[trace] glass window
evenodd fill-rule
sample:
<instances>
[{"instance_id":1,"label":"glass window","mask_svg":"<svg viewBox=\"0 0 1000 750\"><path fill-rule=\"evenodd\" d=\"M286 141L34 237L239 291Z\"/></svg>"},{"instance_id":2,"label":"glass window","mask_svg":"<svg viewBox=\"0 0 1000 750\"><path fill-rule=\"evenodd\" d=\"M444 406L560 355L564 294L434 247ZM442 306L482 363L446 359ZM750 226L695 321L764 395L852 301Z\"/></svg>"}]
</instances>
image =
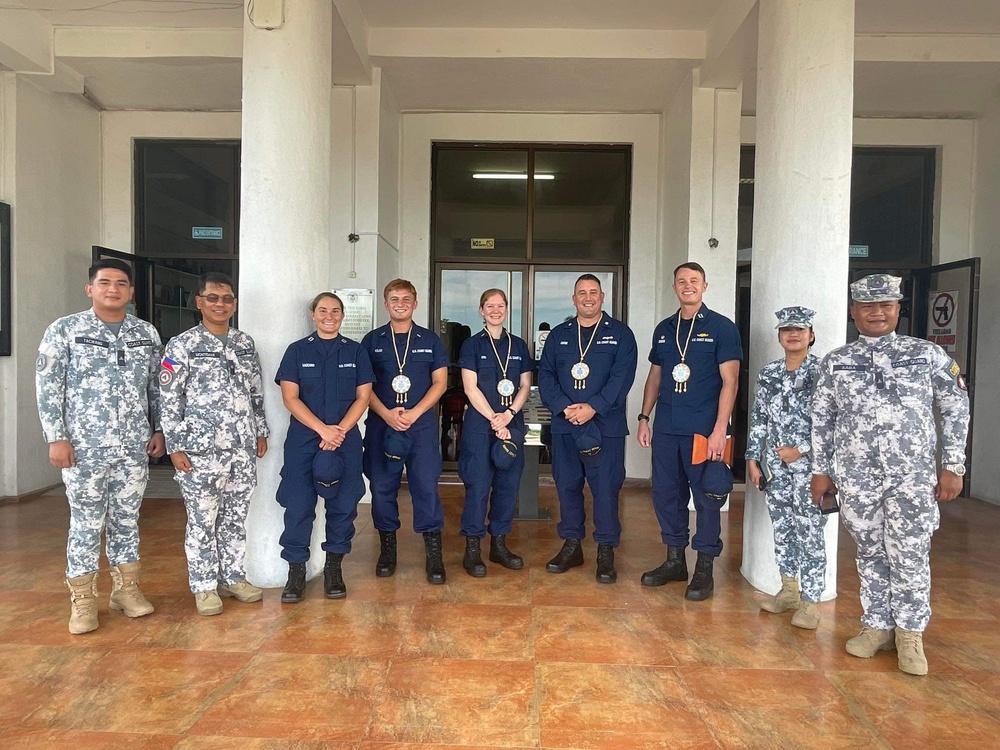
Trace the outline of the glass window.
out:
<instances>
[{"instance_id":1,"label":"glass window","mask_svg":"<svg viewBox=\"0 0 1000 750\"><path fill-rule=\"evenodd\" d=\"M434 175L433 220L434 252L437 257L463 257L492 262L499 258L525 258L527 253L528 155L526 150L451 149L438 148L435 152Z\"/></svg>"},{"instance_id":2,"label":"glass window","mask_svg":"<svg viewBox=\"0 0 1000 750\"><path fill-rule=\"evenodd\" d=\"M442 270L438 297L440 302L439 333L453 363L457 361L462 344L469 337L483 328L483 320L478 311L480 298L485 289L496 288L505 290L508 300L508 319L506 325L510 332L518 336L522 336L522 293L523 275L521 271L454 269Z\"/></svg>"},{"instance_id":3,"label":"glass window","mask_svg":"<svg viewBox=\"0 0 1000 750\"><path fill-rule=\"evenodd\" d=\"M534 178L533 228L531 258L576 262L581 261L624 262L627 235L629 153L623 150L550 151L536 150L534 154Z\"/></svg>"}]
</instances>

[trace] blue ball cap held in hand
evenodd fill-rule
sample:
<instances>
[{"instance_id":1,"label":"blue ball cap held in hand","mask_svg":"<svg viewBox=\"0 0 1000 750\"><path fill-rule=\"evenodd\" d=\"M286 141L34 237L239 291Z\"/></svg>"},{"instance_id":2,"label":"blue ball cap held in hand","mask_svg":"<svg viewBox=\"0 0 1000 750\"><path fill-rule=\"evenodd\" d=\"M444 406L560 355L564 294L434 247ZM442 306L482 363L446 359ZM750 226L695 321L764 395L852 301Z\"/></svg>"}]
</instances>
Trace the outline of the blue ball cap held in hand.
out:
<instances>
[{"instance_id":1,"label":"blue ball cap held in hand","mask_svg":"<svg viewBox=\"0 0 1000 750\"><path fill-rule=\"evenodd\" d=\"M603 457L602 452L602 439L599 426L592 420L574 430L574 440L581 459L587 466L594 467L599 466Z\"/></svg>"},{"instance_id":2,"label":"blue ball cap held in hand","mask_svg":"<svg viewBox=\"0 0 1000 750\"><path fill-rule=\"evenodd\" d=\"M523 435L518 430L510 429L510 439L504 440L497 440L493 445L491 451L491 457L494 467L499 471L503 471L511 468L516 460L524 439Z\"/></svg>"},{"instance_id":3,"label":"blue ball cap held in hand","mask_svg":"<svg viewBox=\"0 0 1000 750\"><path fill-rule=\"evenodd\" d=\"M344 472L344 465L340 454L336 451L320 450L313 459L313 476L315 488L318 495L326 499L333 499L337 494L340 487L340 481Z\"/></svg>"},{"instance_id":4,"label":"blue ball cap held in hand","mask_svg":"<svg viewBox=\"0 0 1000 750\"><path fill-rule=\"evenodd\" d=\"M412 443L412 439L408 433L395 431L390 428L386 431L383 442L383 448L387 465L390 471L397 473L401 473L406 459L410 451Z\"/></svg>"},{"instance_id":5,"label":"blue ball cap held in hand","mask_svg":"<svg viewBox=\"0 0 1000 750\"><path fill-rule=\"evenodd\" d=\"M701 484L701 490L708 496L721 501L732 492L734 486L732 473L728 465L721 461L710 461L703 464L703 472Z\"/></svg>"}]
</instances>

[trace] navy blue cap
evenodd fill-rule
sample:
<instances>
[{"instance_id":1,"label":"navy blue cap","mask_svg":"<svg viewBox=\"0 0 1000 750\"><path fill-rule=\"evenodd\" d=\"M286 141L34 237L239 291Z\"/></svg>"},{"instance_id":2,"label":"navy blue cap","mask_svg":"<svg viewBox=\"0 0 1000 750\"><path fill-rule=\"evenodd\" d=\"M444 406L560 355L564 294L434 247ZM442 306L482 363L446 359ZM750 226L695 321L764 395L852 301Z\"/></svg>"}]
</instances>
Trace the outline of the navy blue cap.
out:
<instances>
[{"instance_id":1,"label":"navy blue cap","mask_svg":"<svg viewBox=\"0 0 1000 750\"><path fill-rule=\"evenodd\" d=\"M595 421L591 420L585 424L576 428L573 433L576 447L582 460L587 466L594 467L599 466L603 458L602 441L600 430Z\"/></svg>"},{"instance_id":2,"label":"navy blue cap","mask_svg":"<svg viewBox=\"0 0 1000 750\"><path fill-rule=\"evenodd\" d=\"M491 451L491 457L495 468L500 471L504 471L512 467L516 460L523 444L524 438L523 434L519 430L510 429L510 439L506 440L496 440L493 444Z\"/></svg>"},{"instance_id":3,"label":"navy blue cap","mask_svg":"<svg viewBox=\"0 0 1000 750\"><path fill-rule=\"evenodd\" d=\"M703 493L716 500L724 500L727 495L732 492L734 484L731 469L727 464L721 461L704 462L700 488Z\"/></svg>"},{"instance_id":4,"label":"navy blue cap","mask_svg":"<svg viewBox=\"0 0 1000 750\"><path fill-rule=\"evenodd\" d=\"M338 451L320 450L315 456L313 462L313 477L316 493L326 499L333 499L337 494L340 487L340 482L344 472L344 463Z\"/></svg>"},{"instance_id":5,"label":"navy blue cap","mask_svg":"<svg viewBox=\"0 0 1000 750\"><path fill-rule=\"evenodd\" d=\"M387 465L390 471L401 474L402 472L405 460L409 454L411 448L412 442L410 435L406 432L401 432L388 428L383 439L383 448Z\"/></svg>"}]
</instances>

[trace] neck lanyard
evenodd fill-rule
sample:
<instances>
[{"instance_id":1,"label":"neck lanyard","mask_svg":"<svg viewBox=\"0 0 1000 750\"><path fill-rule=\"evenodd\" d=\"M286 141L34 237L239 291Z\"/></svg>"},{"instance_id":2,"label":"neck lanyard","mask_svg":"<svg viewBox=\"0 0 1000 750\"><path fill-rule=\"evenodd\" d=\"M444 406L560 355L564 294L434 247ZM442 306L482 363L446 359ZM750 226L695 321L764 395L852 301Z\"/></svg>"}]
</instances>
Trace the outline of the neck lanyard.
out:
<instances>
[{"instance_id":1,"label":"neck lanyard","mask_svg":"<svg viewBox=\"0 0 1000 750\"><path fill-rule=\"evenodd\" d=\"M677 314L677 325L675 331L675 341L681 360L672 370L672 376L675 382L675 392L680 393L687 392L687 382L690 378L691 374L691 369L685 362L692 336L697 312L692 316L689 330L685 344L682 350L680 343L680 327L682 318L680 308Z\"/></svg>"},{"instance_id":2,"label":"neck lanyard","mask_svg":"<svg viewBox=\"0 0 1000 750\"><path fill-rule=\"evenodd\" d=\"M487 328L486 332L498 364L501 369L502 378L497 382L497 391L501 398L500 400L501 406L507 407L511 405L513 400L513 395L516 389L513 382L507 376L510 361L512 346L512 340L510 332L505 330L503 332L507 334L508 344L508 349L505 362L501 362L500 357L492 336Z\"/></svg>"},{"instance_id":3,"label":"neck lanyard","mask_svg":"<svg viewBox=\"0 0 1000 750\"><path fill-rule=\"evenodd\" d=\"M393 379L391 384L393 389L396 394L396 404L405 404L407 400L406 394L410 390L411 384L410 378L403 373L409 352L411 336L413 328L412 323L408 331L403 355L401 359L396 342L396 332L390 327L390 334L394 352L399 370L399 372Z\"/></svg>"},{"instance_id":4,"label":"neck lanyard","mask_svg":"<svg viewBox=\"0 0 1000 750\"><path fill-rule=\"evenodd\" d=\"M584 360L596 337L596 334L603 319L603 311L601 316L593 328L587 347L585 349L582 344L582 326L577 319L578 341L578 348L580 356L580 360L571 369L571 374L574 379L574 390L582 390L586 389L586 379L589 375L590 369Z\"/></svg>"}]
</instances>

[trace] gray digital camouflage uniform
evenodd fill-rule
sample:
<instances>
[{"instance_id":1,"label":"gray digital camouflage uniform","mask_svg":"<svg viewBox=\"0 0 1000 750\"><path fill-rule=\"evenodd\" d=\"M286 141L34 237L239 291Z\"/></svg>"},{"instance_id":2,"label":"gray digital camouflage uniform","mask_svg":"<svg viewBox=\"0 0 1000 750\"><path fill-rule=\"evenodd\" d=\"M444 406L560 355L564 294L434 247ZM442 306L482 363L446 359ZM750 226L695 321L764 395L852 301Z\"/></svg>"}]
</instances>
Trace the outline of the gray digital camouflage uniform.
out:
<instances>
[{"instance_id":1,"label":"gray digital camouflage uniform","mask_svg":"<svg viewBox=\"0 0 1000 750\"><path fill-rule=\"evenodd\" d=\"M184 498L187 515L185 542L190 588L193 593L215 591L219 582L230 584L245 580L246 522L250 498L256 486L256 439L270 434L264 414L261 367L252 337L230 327L226 346L201 324L170 339L159 373L164 431L167 453L186 452L193 470L174 473Z\"/></svg>"},{"instance_id":2,"label":"gray digital camouflage uniform","mask_svg":"<svg viewBox=\"0 0 1000 750\"><path fill-rule=\"evenodd\" d=\"M148 476L147 444L153 432L148 414L152 413L154 426L159 423L159 397L156 382L161 343L155 328L131 315L126 315L117 337L91 310L58 319L47 328L39 348L36 363L36 392L39 416L45 440L49 443L67 439L76 452L76 466L61 470L71 513L67 549L67 579L98 572L101 534L106 528L106 553L112 567L139 560L138 515Z\"/></svg>"},{"instance_id":3,"label":"gray digital camouflage uniform","mask_svg":"<svg viewBox=\"0 0 1000 750\"><path fill-rule=\"evenodd\" d=\"M757 379L756 399L751 414L746 459L757 461L768 480L765 490L768 509L773 525L776 561L782 575L800 579L802 599L818 603L824 587L826 564L824 529L826 518L811 499L810 484L812 472L810 456L811 428L811 403L819 362L815 355L809 354L797 370L789 373L783 359L772 362L762 368ZM795 447L804 455L789 465L782 461L774 449L784 446Z\"/></svg>"},{"instance_id":4,"label":"gray digital camouflage uniform","mask_svg":"<svg viewBox=\"0 0 1000 750\"><path fill-rule=\"evenodd\" d=\"M922 633L930 619L930 541L940 518L934 490L937 482L936 451L939 441L944 464L964 464L970 403L957 365L942 348L925 340L891 334L877 338L864 337L829 353L822 361L813 400L813 473L831 476L839 488L842 520L857 544L857 564L861 585L862 625L885 631L897 627ZM935 409L940 413L940 436L935 420Z\"/></svg>"}]
</instances>

